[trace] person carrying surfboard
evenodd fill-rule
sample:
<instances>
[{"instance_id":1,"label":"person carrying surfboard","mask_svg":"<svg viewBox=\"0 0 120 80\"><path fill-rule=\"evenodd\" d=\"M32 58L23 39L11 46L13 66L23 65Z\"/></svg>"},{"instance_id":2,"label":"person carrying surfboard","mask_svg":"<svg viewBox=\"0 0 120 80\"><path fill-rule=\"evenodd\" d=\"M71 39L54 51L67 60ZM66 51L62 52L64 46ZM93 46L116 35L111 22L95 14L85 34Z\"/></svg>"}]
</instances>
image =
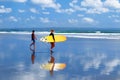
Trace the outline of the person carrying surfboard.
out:
<instances>
[{"instance_id":1,"label":"person carrying surfboard","mask_svg":"<svg viewBox=\"0 0 120 80\"><path fill-rule=\"evenodd\" d=\"M35 50L35 39L37 39L35 35L35 31L33 29L32 31L31 37L32 43L30 44L30 48L33 44L34 48Z\"/></svg>"},{"instance_id":2,"label":"person carrying surfboard","mask_svg":"<svg viewBox=\"0 0 120 80\"><path fill-rule=\"evenodd\" d=\"M55 39L54 34L54 30L50 30L50 32L49 36L53 36L52 37L54 41L54 42L50 42L51 46L50 50L53 51L51 50L55 47Z\"/></svg>"}]
</instances>

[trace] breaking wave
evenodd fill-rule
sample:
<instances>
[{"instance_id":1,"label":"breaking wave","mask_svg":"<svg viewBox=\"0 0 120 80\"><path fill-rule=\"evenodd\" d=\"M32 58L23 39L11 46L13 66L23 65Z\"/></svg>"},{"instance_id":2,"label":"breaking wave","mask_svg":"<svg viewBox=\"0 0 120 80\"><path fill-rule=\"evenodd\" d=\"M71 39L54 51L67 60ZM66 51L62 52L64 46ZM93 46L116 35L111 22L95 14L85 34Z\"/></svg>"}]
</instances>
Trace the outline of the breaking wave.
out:
<instances>
[{"instance_id":1,"label":"breaking wave","mask_svg":"<svg viewBox=\"0 0 120 80\"><path fill-rule=\"evenodd\" d=\"M77 38L82 38L95 39L120 39L120 33L105 33L98 32L94 33L54 33L57 34L65 35L66 37ZM19 32L15 31L7 32L8 31L3 31L1 32L0 33L1 34L24 34L29 35L32 33L28 31L23 31ZM50 32L46 31L41 31L43 32L36 31L35 33L38 35L49 35Z\"/></svg>"}]
</instances>

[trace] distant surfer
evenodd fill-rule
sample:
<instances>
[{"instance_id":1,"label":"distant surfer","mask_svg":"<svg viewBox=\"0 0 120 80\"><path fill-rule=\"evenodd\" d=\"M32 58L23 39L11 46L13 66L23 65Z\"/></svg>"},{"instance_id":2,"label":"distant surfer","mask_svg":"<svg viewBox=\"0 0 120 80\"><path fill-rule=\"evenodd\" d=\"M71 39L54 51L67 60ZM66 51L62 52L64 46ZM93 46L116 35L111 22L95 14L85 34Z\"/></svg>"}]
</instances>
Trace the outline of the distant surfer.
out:
<instances>
[{"instance_id":1,"label":"distant surfer","mask_svg":"<svg viewBox=\"0 0 120 80\"><path fill-rule=\"evenodd\" d=\"M32 43L30 44L30 48L33 44L34 48L35 50L35 39L37 39L35 35L35 31L33 29L32 31L31 37Z\"/></svg>"},{"instance_id":2,"label":"distant surfer","mask_svg":"<svg viewBox=\"0 0 120 80\"><path fill-rule=\"evenodd\" d=\"M54 41L54 42L50 42L51 46L50 50L51 52L54 47L55 47L55 39L54 34L54 30L51 30L49 36L53 36L52 37Z\"/></svg>"}]
</instances>

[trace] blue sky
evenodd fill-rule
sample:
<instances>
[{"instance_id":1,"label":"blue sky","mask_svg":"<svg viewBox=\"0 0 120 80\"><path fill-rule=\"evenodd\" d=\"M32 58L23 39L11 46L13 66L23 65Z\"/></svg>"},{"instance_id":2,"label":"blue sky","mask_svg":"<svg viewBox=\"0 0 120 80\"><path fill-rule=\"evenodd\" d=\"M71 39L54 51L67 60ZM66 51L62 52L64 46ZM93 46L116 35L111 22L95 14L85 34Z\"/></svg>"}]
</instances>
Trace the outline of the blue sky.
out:
<instances>
[{"instance_id":1,"label":"blue sky","mask_svg":"<svg viewBox=\"0 0 120 80\"><path fill-rule=\"evenodd\" d=\"M0 0L0 28L26 28L45 27L76 27L89 28L93 27L98 28L120 28L120 0Z\"/></svg>"}]
</instances>

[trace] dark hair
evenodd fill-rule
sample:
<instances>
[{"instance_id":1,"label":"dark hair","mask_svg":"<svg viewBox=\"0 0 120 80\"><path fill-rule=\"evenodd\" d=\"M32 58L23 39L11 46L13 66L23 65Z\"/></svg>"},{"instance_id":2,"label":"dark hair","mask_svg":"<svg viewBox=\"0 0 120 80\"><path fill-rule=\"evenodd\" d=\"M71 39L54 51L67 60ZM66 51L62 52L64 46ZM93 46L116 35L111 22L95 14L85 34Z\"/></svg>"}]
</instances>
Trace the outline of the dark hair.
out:
<instances>
[{"instance_id":1,"label":"dark hair","mask_svg":"<svg viewBox=\"0 0 120 80\"><path fill-rule=\"evenodd\" d=\"M54 32L54 30L52 29L49 31Z\"/></svg>"},{"instance_id":2,"label":"dark hair","mask_svg":"<svg viewBox=\"0 0 120 80\"><path fill-rule=\"evenodd\" d=\"M32 32L35 32L35 30L32 30Z\"/></svg>"}]
</instances>

